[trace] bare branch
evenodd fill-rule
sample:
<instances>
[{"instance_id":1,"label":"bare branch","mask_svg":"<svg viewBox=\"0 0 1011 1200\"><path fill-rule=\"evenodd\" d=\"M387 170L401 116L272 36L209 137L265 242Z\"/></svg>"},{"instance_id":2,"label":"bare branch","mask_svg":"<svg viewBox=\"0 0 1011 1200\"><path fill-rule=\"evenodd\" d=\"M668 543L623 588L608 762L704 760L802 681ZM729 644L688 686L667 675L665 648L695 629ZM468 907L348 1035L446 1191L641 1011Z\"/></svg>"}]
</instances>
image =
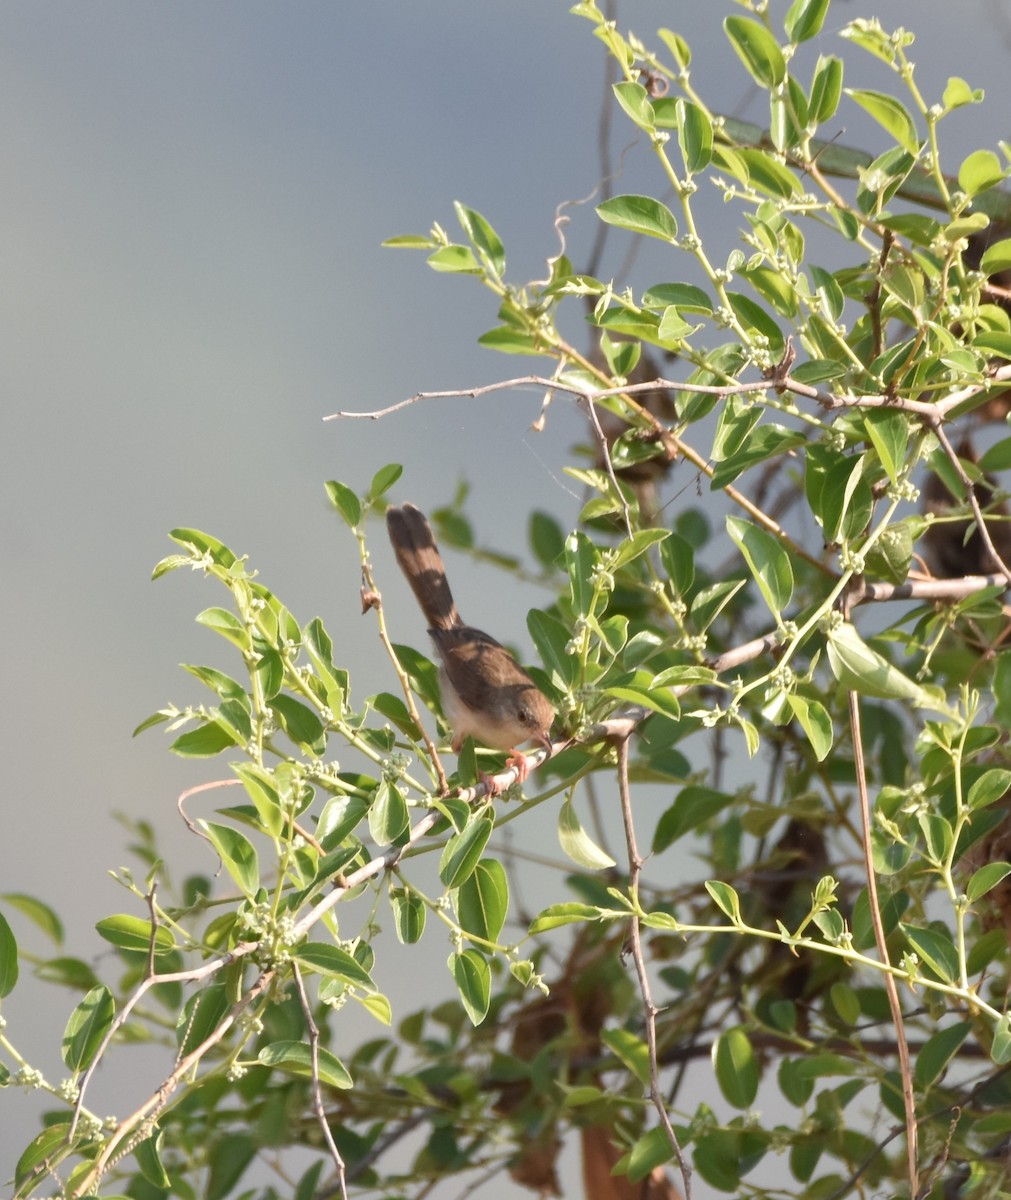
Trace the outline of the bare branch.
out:
<instances>
[{"instance_id":1,"label":"bare branch","mask_svg":"<svg viewBox=\"0 0 1011 1200\"><path fill-rule=\"evenodd\" d=\"M322 1134L337 1172L338 1194L342 1200L348 1200L347 1193L344 1161L334 1141L322 1099L319 1071L319 1029L314 1020L298 961L293 959L292 964L294 980L308 1031L311 1059L312 1101L313 1110L318 1120Z\"/></svg>"},{"instance_id":2,"label":"bare branch","mask_svg":"<svg viewBox=\"0 0 1011 1200\"><path fill-rule=\"evenodd\" d=\"M656 1017L659 1010L654 1003L641 938L638 887L643 861L637 846L628 773L628 737L621 739L617 745L619 794L628 855L629 879L629 893L633 908L630 925L629 942L643 1003L650 1078L649 1096L680 1169L684 1185L684 1200L691 1200L691 1183L692 1169L681 1148L668 1114L660 1086L656 1030Z\"/></svg>"},{"instance_id":3,"label":"bare branch","mask_svg":"<svg viewBox=\"0 0 1011 1200\"><path fill-rule=\"evenodd\" d=\"M876 875L872 849L872 824L860 719L859 695L851 690L849 694L849 707L857 791L859 799L863 829L863 846L869 907L879 959L887 967L891 967L885 932L878 899ZM915 1107L915 1096L903 1014L894 977L890 970L885 970L883 977L895 1031L906 1119L907 1163L911 1199L919 1196L917 1154L918 1132Z\"/></svg>"}]
</instances>

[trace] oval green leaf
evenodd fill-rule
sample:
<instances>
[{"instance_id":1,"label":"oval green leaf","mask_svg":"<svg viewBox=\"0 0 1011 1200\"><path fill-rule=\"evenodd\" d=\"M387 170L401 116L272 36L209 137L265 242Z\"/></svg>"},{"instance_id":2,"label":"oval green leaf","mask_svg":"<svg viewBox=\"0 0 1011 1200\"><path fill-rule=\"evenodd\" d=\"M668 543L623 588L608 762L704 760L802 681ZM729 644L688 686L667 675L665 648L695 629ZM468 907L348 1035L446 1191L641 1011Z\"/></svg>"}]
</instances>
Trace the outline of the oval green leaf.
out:
<instances>
[{"instance_id":1,"label":"oval green leaf","mask_svg":"<svg viewBox=\"0 0 1011 1200\"><path fill-rule=\"evenodd\" d=\"M305 1043L293 1041L279 1041L262 1048L257 1056L259 1062L265 1066L299 1077L312 1077L312 1060L311 1047ZM353 1086L353 1079L338 1058L324 1047L318 1046L318 1075L321 1082L345 1091Z\"/></svg>"},{"instance_id":2,"label":"oval green leaf","mask_svg":"<svg viewBox=\"0 0 1011 1200\"><path fill-rule=\"evenodd\" d=\"M712 1059L718 1083L726 1100L736 1108L748 1109L756 1098L760 1076L759 1066L748 1036L743 1028L735 1027L717 1037L712 1049Z\"/></svg>"},{"instance_id":3,"label":"oval green leaf","mask_svg":"<svg viewBox=\"0 0 1011 1200\"><path fill-rule=\"evenodd\" d=\"M483 853L494 827L494 822L485 816L473 820L459 833L450 838L445 847L439 864L439 876L446 888L456 888L461 886L475 869Z\"/></svg>"},{"instance_id":4,"label":"oval green leaf","mask_svg":"<svg viewBox=\"0 0 1011 1200\"><path fill-rule=\"evenodd\" d=\"M258 860L254 847L242 833L230 827L201 819L197 822L205 832L218 854L226 871L239 889L248 897L252 897L259 885Z\"/></svg>"},{"instance_id":5,"label":"oval green leaf","mask_svg":"<svg viewBox=\"0 0 1011 1200\"><path fill-rule=\"evenodd\" d=\"M509 892L508 879L503 865L497 859L483 858L476 866L473 872L459 888L456 897L456 906L459 922L465 932L489 943L497 942L505 921L509 903Z\"/></svg>"},{"instance_id":6,"label":"oval green leaf","mask_svg":"<svg viewBox=\"0 0 1011 1200\"><path fill-rule=\"evenodd\" d=\"M724 19L724 29L734 49L749 72L758 84L771 89L782 83L786 75L786 64L782 51L773 36L764 26L747 17L731 16Z\"/></svg>"},{"instance_id":7,"label":"oval green leaf","mask_svg":"<svg viewBox=\"0 0 1011 1200\"><path fill-rule=\"evenodd\" d=\"M597 213L604 222L637 234L658 238L668 242L674 242L677 236L677 223L673 214L665 205L651 197L639 195L620 195L603 202L596 209Z\"/></svg>"},{"instance_id":8,"label":"oval green leaf","mask_svg":"<svg viewBox=\"0 0 1011 1200\"><path fill-rule=\"evenodd\" d=\"M85 1069L90 1065L115 1017L115 1005L111 992L103 985L98 985L90 990L74 1010L69 1019L63 1036L62 1049L63 1060L68 1069L76 1073Z\"/></svg>"},{"instance_id":9,"label":"oval green leaf","mask_svg":"<svg viewBox=\"0 0 1011 1200\"><path fill-rule=\"evenodd\" d=\"M479 1025L487 1014L490 1002L491 971L488 963L483 954L472 948L450 956L449 964L465 1010L473 1025Z\"/></svg>"}]
</instances>

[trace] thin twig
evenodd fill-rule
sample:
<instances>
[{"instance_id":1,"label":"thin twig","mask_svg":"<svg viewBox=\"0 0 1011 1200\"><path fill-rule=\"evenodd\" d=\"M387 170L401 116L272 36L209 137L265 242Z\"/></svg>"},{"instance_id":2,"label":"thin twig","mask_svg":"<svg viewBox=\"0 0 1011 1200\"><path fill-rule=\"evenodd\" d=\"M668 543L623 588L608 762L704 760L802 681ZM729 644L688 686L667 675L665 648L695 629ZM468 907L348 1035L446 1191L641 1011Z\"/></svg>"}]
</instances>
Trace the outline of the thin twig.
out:
<instances>
[{"instance_id":1,"label":"thin twig","mask_svg":"<svg viewBox=\"0 0 1011 1200\"><path fill-rule=\"evenodd\" d=\"M941 446L958 476L966 492L966 497L976 522L978 532L994 564L998 566L1008 583L1011 584L1011 570L999 554L992 540L982 512L973 482L966 472L957 453L946 434L939 418L929 423L932 431L938 439Z\"/></svg>"},{"instance_id":2,"label":"thin twig","mask_svg":"<svg viewBox=\"0 0 1011 1200\"><path fill-rule=\"evenodd\" d=\"M445 796L449 791L449 785L437 746L422 723L415 703L410 681L400 662L387 629L381 594L376 587L369 562L362 541L362 576L364 581L363 596L368 595L367 607L363 599L363 612L370 608L376 611L378 634L400 683L409 714L425 745L431 762L436 772L440 793Z\"/></svg>"},{"instance_id":3,"label":"thin twig","mask_svg":"<svg viewBox=\"0 0 1011 1200\"><path fill-rule=\"evenodd\" d=\"M878 954L882 964L889 968L883 974L883 980L888 998L895 1030L904 1105L907 1142L907 1165L911 1200L915 1200L919 1193L917 1158L918 1133L915 1106L915 1098L908 1046L903 1016L896 983L892 973L884 928L879 905L872 847L872 822L865 770L865 762L860 720L859 696L852 690L849 694L850 722L857 790L860 803L863 831L863 843L869 907Z\"/></svg>"},{"instance_id":4,"label":"thin twig","mask_svg":"<svg viewBox=\"0 0 1011 1200\"><path fill-rule=\"evenodd\" d=\"M68 1194L71 1200L91 1194L114 1158L119 1147L135 1128L165 1107L172 1093L192 1067L196 1065L213 1046L220 1042L238 1018L271 984L276 976L272 967L260 974L248 990L232 1007L219 1024L198 1047L177 1062L173 1070L156 1091L132 1114L120 1122L89 1171L78 1180L73 1191ZM154 982L164 982L172 977L167 975L158 978Z\"/></svg>"},{"instance_id":5,"label":"thin twig","mask_svg":"<svg viewBox=\"0 0 1011 1200\"><path fill-rule=\"evenodd\" d=\"M320 1036L319 1029L315 1022L298 962L292 959L293 976L309 1035L311 1062L311 1076L312 1106L337 1173L338 1193L342 1200L348 1200L346 1182L344 1161L335 1143L326 1115L322 1099L319 1071L319 1046Z\"/></svg>"},{"instance_id":6,"label":"thin twig","mask_svg":"<svg viewBox=\"0 0 1011 1200\"><path fill-rule=\"evenodd\" d=\"M633 536L632 520L629 506L615 472L606 436L599 422L594 401L587 397L586 406L592 429L597 440L602 458L608 475L615 490L616 495L622 506L625 529L629 538Z\"/></svg>"},{"instance_id":7,"label":"thin twig","mask_svg":"<svg viewBox=\"0 0 1011 1200\"><path fill-rule=\"evenodd\" d=\"M628 773L629 740L626 736L617 743L619 793L628 854L629 878L629 893L633 908L631 919L629 940L643 1004L650 1079L649 1096L679 1167L684 1184L684 1200L691 1200L691 1180L692 1170L681 1148L669 1117L660 1086L656 1031L656 1017L659 1010L654 1003L642 945L639 915L638 887L643 861L637 846Z\"/></svg>"}]
</instances>

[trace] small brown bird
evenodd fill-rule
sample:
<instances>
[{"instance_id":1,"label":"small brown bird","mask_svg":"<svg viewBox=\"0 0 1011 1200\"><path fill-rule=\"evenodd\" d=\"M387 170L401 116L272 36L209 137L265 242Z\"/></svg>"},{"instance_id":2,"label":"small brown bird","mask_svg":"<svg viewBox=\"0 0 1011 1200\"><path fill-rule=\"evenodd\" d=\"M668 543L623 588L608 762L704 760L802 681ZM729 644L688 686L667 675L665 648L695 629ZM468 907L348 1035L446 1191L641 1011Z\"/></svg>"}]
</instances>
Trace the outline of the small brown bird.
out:
<instances>
[{"instance_id":1,"label":"small brown bird","mask_svg":"<svg viewBox=\"0 0 1011 1200\"><path fill-rule=\"evenodd\" d=\"M411 587L429 626L428 630L441 661L440 682L444 712L454 732L453 749L458 754L467 735L490 749L510 750L510 764L516 768L521 783L530 771L526 759L515 747L531 738L550 748L549 731L555 715L554 708L510 653L491 636L463 622L455 606L441 557L426 516L411 504L387 509L387 530L399 565Z\"/></svg>"}]
</instances>

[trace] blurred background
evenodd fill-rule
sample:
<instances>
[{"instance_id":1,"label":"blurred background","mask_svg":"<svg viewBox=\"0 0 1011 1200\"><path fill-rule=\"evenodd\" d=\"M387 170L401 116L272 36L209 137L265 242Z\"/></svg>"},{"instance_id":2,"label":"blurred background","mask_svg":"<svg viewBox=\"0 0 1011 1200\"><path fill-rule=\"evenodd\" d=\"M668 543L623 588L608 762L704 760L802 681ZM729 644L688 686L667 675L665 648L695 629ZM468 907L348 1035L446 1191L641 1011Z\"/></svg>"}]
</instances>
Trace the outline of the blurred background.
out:
<instances>
[{"instance_id":1,"label":"blurred background","mask_svg":"<svg viewBox=\"0 0 1011 1200\"><path fill-rule=\"evenodd\" d=\"M226 774L221 763L173 759L159 729L132 741L133 727L165 702L201 702L209 695L177 668L180 662L229 663L223 644L192 617L226 595L189 571L149 582L175 525L205 529L245 556L302 621L321 615L360 697L390 685L372 620L360 617L356 545L325 499L323 482L334 477L360 490L385 462L405 465L391 498L430 508L450 502L459 483L471 485L468 509L479 543L523 555L529 510L542 507L567 528L580 509L579 488L560 471L584 424L569 402L556 398L543 433L530 431L542 397L535 389L421 403L381 421L321 421L329 412L381 408L422 390L464 388L525 373L537 363L479 349L476 337L496 324L494 298L471 279L432 274L420 253L380 249L382 239L442 224L455 239L454 198L484 213L505 242L513 282L542 278L559 245L553 224L558 203L588 197L601 180L598 132L606 69L603 48L564 3L381 0L370 5L235 3L8 0L0 6L0 392L0 512L3 774L1 891L42 895L67 922L67 952L89 959L102 953L94 921L135 904L107 875L131 859L119 812L151 822L173 875L215 869L206 848L187 835L174 806L180 790ZM863 7L837 0L816 51L846 53L833 34L856 15L913 28L920 89L933 100L952 74L988 91L986 103L949 118L946 146L973 150L1007 136L1011 0L931 0L878 0ZM696 79L725 78L724 112L763 122L720 26L731 6L638 0L621 4L618 23L649 40L665 24L690 40ZM449 571L464 616L529 651L524 613L541 599L454 555ZM72 998L25 983L4 1006L11 1036L54 1081L63 1074L56 1052ZM399 639L428 647L377 524L372 554ZM662 192L663 183L647 145L628 150L613 190ZM0 1165L30 1136L29 1104L0 1093ZM592 202L569 210L568 253L578 268L587 258L597 229ZM893 81L881 63L847 54L847 84L888 89ZM876 132L844 101L837 130L842 143L875 149ZM656 244L640 252L634 279L647 284L680 277L678 260L658 262ZM439 989L449 990L442 945L420 951L411 970L412 1003L427 955ZM737 216L713 193L711 235L736 245ZM23 947L46 955L53 949L16 912L11 918ZM628 243L612 236L599 275L621 272ZM635 142L630 124L615 116L614 156ZM574 303L570 336L589 346Z\"/></svg>"}]
</instances>

